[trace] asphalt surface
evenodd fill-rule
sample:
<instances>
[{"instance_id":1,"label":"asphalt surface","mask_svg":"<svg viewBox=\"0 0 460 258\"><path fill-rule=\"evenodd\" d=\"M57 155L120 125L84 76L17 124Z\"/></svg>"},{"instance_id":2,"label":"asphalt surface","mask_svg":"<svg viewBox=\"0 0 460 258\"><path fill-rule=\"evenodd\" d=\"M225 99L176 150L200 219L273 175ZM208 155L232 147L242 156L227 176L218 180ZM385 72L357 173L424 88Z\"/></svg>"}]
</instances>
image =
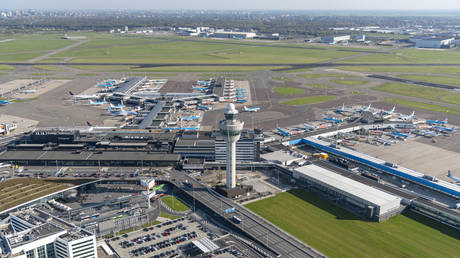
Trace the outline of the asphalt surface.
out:
<instances>
[{"instance_id":1,"label":"asphalt surface","mask_svg":"<svg viewBox=\"0 0 460 258\"><path fill-rule=\"evenodd\" d=\"M164 180L174 184L177 187L183 190L193 198L223 217L230 223L239 228L258 241L263 246L277 255L284 257L325 257L322 254L270 223L269 222L229 199L223 197L217 193L203 185L194 179L181 172L175 171L170 172L171 179L166 178ZM243 221L239 224L232 221L232 216L236 216ZM237 208L235 212L226 214L225 210L233 207ZM183 184L185 180L192 184L190 187Z\"/></svg>"},{"instance_id":2,"label":"asphalt surface","mask_svg":"<svg viewBox=\"0 0 460 258\"><path fill-rule=\"evenodd\" d=\"M410 84L414 84L431 87L446 89L453 90L460 90L460 87L445 84L435 83L426 82L413 80L400 78L388 76L373 74L371 75L366 76L370 78L371 78L387 80L393 81Z\"/></svg>"}]
</instances>

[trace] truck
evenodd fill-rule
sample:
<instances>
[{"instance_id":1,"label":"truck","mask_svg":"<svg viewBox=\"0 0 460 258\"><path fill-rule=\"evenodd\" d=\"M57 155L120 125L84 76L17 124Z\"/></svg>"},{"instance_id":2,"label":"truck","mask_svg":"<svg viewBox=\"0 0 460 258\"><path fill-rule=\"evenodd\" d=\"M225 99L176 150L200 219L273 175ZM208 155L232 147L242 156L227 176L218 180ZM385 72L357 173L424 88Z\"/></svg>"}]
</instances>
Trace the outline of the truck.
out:
<instances>
[{"instance_id":1,"label":"truck","mask_svg":"<svg viewBox=\"0 0 460 258\"><path fill-rule=\"evenodd\" d=\"M236 216L233 216L232 219L233 222L237 224L240 224L242 222L241 219Z\"/></svg>"}]
</instances>

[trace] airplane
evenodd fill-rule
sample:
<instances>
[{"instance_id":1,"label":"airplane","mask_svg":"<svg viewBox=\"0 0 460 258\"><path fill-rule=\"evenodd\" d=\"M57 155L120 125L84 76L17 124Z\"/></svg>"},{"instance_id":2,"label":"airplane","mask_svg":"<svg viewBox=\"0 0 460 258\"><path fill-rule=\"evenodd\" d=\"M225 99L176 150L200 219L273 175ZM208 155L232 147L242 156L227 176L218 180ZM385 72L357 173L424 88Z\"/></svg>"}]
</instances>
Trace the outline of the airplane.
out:
<instances>
[{"instance_id":1,"label":"airplane","mask_svg":"<svg viewBox=\"0 0 460 258\"><path fill-rule=\"evenodd\" d=\"M345 105L343 104L341 108L334 111L337 113L341 113L345 111Z\"/></svg>"},{"instance_id":2,"label":"airplane","mask_svg":"<svg viewBox=\"0 0 460 258\"><path fill-rule=\"evenodd\" d=\"M39 90L35 89L30 89L26 90L21 90L22 95L23 94L28 94L35 93Z\"/></svg>"},{"instance_id":3,"label":"airplane","mask_svg":"<svg viewBox=\"0 0 460 258\"><path fill-rule=\"evenodd\" d=\"M240 103L244 103L248 101L247 99L239 99L235 102Z\"/></svg>"},{"instance_id":4,"label":"airplane","mask_svg":"<svg viewBox=\"0 0 460 258\"><path fill-rule=\"evenodd\" d=\"M260 108L259 107L247 108L245 105L244 107L244 111L247 112L256 112L260 110Z\"/></svg>"},{"instance_id":5,"label":"airplane","mask_svg":"<svg viewBox=\"0 0 460 258\"><path fill-rule=\"evenodd\" d=\"M105 99L102 101L94 101L90 100L90 105L95 105L97 106L106 104L108 103Z\"/></svg>"},{"instance_id":6,"label":"airplane","mask_svg":"<svg viewBox=\"0 0 460 258\"><path fill-rule=\"evenodd\" d=\"M444 125L448 123L448 119L446 117L446 119L442 121L436 120L426 120L425 123L430 124L435 124Z\"/></svg>"},{"instance_id":7,"label":"airplane","mask_svg":"<svg viewBox=\"0 0 460 258\"><path fill-rule=\"evenodd\" d=\"M337 123L342 123L343 121L342 119L332 118L327 117L324 115L323 114L323 119L330 122Z\"/></svg>"},{"instance_id":8,"label":"airplane","mask_svg":"<svg viewBox=\"0 0 460 258\"><path fill-rule=\"evenodd\" d=\"M93 127L93 125L88 121L86 121L86 122L89 127Z\"/></svg>"},{"instance_id":9,"label":"airplane","mask_svg":"<svg viewBox=\"0 0 460 258\"><path fill-rule=\"evenodd\" d=\"M448 169L448 177L454 180L455 182L456 180L456 184L459 184L460 182L460 178L458 177L453 176L450 169L449 171Z\"/></svg>"},{"instance_id":10,"label":"airplane","mask_svg":"<svg viewBox=\"0 0 460 258\"><path fill-rule=\"evenodd\" d=\"M438 129L443 132L455 132L456 127L454 126L450 128L435 126L433 127L437 129Z\"/></svg>"},{"instance_id":11,"label":"airplane","mask_svg":"<svg viewBox=\"0 0 460 258\"><path fill-rule=\"evenodd\" d=\"M121 101L120 104L116 105L110 104L110 107L113 109L121 109L125 107L125 104L124 106L123 101Z\"/></svg>"},{"instance_id":12,"label":"airplane","mask_svg":"<svg viewBox=\"0 0 460 258\"><path fill-rule=\"evenodd\" d=\"M412 120L415 115L415 111L413 112L409 115L399 117L403 120Z\"/></svg>"},{"instance_id":13,"label":"airplane","mask_svg":"<svg viewBox=\"0 0 460 258\"><path fill-rule=\"evenodd\" d=\"M369 104L369 106L364 108L359 111L360 112L364 112L372 110L371 109L371 104Z\"/></svg>"},{"instance_id":14,"label":"airplane","mask_svg":"<svg viewBox=\"0 0 460 258\"><path fill-rule=\"evenodd\" d=\"M126 111L122 109L118 111L112 110L111 106L110 108L109 106L107 109L110 113L120 115L126 116L131 115L137 115L137 112L133 111Z\"/></svg>"},{"instance_id":15,"label":"airplane","mask_svg":"<svg viewBox=\"0 0 460 258\"><path fill-rule=\"evenodd\" d=\"M207 111L211 109L211 108L207 106L197 105L197 107L196 105L197 109Z\"/></svg>"},{"instance_id":16,"label":"airplane","mask_svg":"<svg viewBox=\"0 0 460 258\"><path fill-rule=\"evenodd\" d=\"M391 135L396 137L400 137L407 138L410 136L408 135L395 132L392 132Z\"/></svg>"},{"instance_id":17,"label":"airplane","mask_svg":"<svg viewBox=\"0 0 460 258\"><path fill-rule=\"evenodd\" d=\"M286 136L290 136L290 133L284 130L277 126L276 128L282 135Z\"/></svg>"},{"instance_id":18,"label":"airplane","mask_svg":"<svg viewBox=\"0 0 460 258\"><path fill-rule=\"evenodd\" d=\"M0 105L3 105L10 104L10 101L8 100L0 100Z\"/></svg>"},{"instance_id":19,"label":"airplane","mask_svg":"<svg viewBox=\"0 0 460 258\"><path fill-rule=\"evenodd\" d=\"M303 124L306 128L306 129L310 130L314 130L317 128L314 126L310 125L306 123L303 123Z\"/></svg>"},{"instance_id":20,"label":"airplane","mask_svg":"<svg viewBox=\"0 0 460 258\"><path fill-rule=\"evenodd\" d=\"M82 100L95 99L99 97L96 95L76 95L70 91L68 92L74 99L75 100Z\"/></svg>"},{"instance_id":21,"label":"airplane","mask_svg":"<svg viewBox=\"0 0 460 258\"><path fill-rule=\"evenodd\" d=\"M422 137L423 136L430 138L438 136L439 135L435 132L430 131L420 130L419 133Z\"/></svg>"},{"instance_id":22,"label":"airplane","mask_svg":"<svg viewBox=\"0 0 460 258\"><path fill-rule=\"evenodd\" d=\"M199 119L201 115L199 114L196 116L187 117L183 117L180 119L185 120L194 120Z\"/></svg>"},{"instance_id":23,"label":"airplane","mask_svg":"<svg viewBox=\"0 0 460 258\"><path fill-rule=\"evenodd\" d=\"M389 115L393 114L395 111L395 105L391 110L387 111L383 110L383 113Z\"/></svg>"},{"instance_id":24,"label":"airplane","mask_svg":"<svg viewBox=\"0 0 460 258\"><path fill-rule=\"evenodd\" d=\"M192 85L192 89L202 91L208 90L210 88L204 87L193 87Z\"/></svg>"},{"instance_id":25,"label":"airplane","mask_svg":"<svg viewBox=\"0 0 460 258\"><path fill-rule=\"evenodd\" d=\"M248 95L246 94L236 94L236 97L239 98L248 97Z\"/></svg>"}]
</instances>

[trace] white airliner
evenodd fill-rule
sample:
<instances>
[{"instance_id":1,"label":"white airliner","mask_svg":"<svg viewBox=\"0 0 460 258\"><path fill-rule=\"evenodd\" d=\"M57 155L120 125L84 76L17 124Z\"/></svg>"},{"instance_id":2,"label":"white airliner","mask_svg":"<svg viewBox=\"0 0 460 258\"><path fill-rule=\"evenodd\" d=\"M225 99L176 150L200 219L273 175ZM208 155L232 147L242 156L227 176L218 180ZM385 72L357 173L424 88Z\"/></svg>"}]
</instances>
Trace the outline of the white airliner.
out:
<instances>
[{"instance_id":1,"label":"white airliner","mask_svg":"<svg viewBox=\"0 0 460 258\"><path fill-rule=\"evenodd\" d=\"M413 119L415 115L415 111L413 112L409 115L399 117L403 120L412 120Z\"/></svg>"},{"instance_id":2,"label":"white airliner","mask_svg":"<svg viewBox=\"0 0 460 258\"><path fill-rule=\"evenodd\" d=\"M69 95L71 95L74 99L75 100L83 100L96 99L100 97L96 95L76 95L70 91L69 90Z\"/></svg>"},{"instance_id":3,"label":"white airliner","mask_svg":"<svg viewBox=\"0 0 460 258\"><path fill-rule=\"evenodd\" d=\"M389 115L393 114L395 111L395 105L391 110L387 111L384 110L383 113Z\"/></svg>"},{"instance_id":4,"label":"white airliner","mask_svg":"<svg viewBox=\"0 0 460 258\"><path fill-rule=\"evenodd\" d=\"M257 112L261 109L258 107L249 108L245 106L244 106L244 111L247 112Z\"/></svg>"}]
</instances>

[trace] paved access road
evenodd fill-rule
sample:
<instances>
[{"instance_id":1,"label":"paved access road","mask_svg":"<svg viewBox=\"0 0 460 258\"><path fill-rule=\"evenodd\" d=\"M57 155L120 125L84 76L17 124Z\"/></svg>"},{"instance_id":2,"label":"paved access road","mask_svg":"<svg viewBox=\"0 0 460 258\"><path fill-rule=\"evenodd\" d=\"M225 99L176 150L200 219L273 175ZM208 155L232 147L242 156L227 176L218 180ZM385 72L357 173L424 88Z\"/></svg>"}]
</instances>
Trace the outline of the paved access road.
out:
<instances>
[{"instance_id":1,"label":"paved access road","mask_svg":"<svg viewBox=\"0 0 460 258\"><path fill-rule=\"evenodd\" d=\"M165 181L172 183L177 187L183 190L197 201L206 206L226 219L231 223L245 232L262 245L273 252L270 256L293 257L325 257L324 255L285 232L264 219L229 199L225 198L184 173L177 171L171 171L169 178L161 178ZM231 218L236 215L241 221L241 223L235 223ZM225 210L233 207L237 208L235 212L225 213ZM189 184L183 184L187 180Z\"/></svg>"}]
</instances>

